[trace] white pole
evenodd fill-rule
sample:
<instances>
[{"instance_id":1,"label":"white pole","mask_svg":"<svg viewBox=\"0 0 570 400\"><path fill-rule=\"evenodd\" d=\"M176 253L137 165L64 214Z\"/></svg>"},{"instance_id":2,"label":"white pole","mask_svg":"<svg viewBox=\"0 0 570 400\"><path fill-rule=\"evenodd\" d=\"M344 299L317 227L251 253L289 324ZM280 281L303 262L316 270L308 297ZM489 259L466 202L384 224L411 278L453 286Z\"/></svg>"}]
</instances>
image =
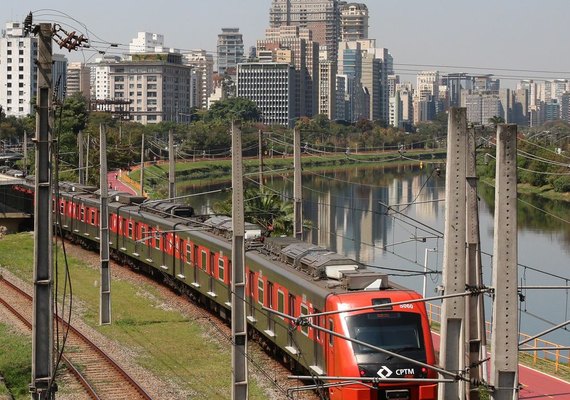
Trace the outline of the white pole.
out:
<instances>
[{"instance_id":1,"label":"white pole","mask_svg":"<svg viewBox=\"0 0 570 400\"><path fill-rule=\"evenodd\" d=\"M423 286L422 295L424 299L426 297L427 283L428 262L428 252L434 252L438 249L433 248L433 249L426 248L425 250L424 267Z\"/></svg>"}]
</instances>

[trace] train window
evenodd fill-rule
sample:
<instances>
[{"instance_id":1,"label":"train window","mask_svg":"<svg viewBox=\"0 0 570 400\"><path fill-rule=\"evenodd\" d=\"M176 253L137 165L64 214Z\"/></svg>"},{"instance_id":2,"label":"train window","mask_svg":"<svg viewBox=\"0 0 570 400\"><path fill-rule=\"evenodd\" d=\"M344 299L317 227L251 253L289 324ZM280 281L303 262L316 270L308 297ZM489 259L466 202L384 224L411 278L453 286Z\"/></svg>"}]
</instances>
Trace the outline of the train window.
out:
<instances>
[{"instance_id":1,"label":"train window","mask_svg":"<svg viewBox=\"0 0 570 400\"><path fill-rule=\"evenodd\" d=\"M129 221L128 224L128 235L126 235L130 238L134 237L133 236L133 225L132 221Z\"/></svg>"},{"instance_id":2,"label":"train window","mask_svg":"<svg viewBox=\"0 0 570 400\"><path fill-rule=\"evenodd\" d=\"M279 289L278 289L277 293L278 301L277 307L277 311L281 313L284 313L284 307L285 295L283 291ZM280 316L281 319L284 319L284 317Z\"/></svg>"},{"instance_id":3,"label":"train window","mask_svg":"<svg viewBox=\"0 0 570 400\"><path fill-rule=\"evenodd\" d=\"M140 236L141 243L146 243L147 239L147 236L146 227L141 225L140 231L141 233L141 238Z\"/></svg>"},{"instance_id":4,"label":"train window","mask_svg":"<svg viewBox=\"0 0 570 400\"><path fill-rule=\"evenodd\" d=\"M328 330L330 331L334 331L334 323L332 319L329 319L328 324ZM334 336L330 334L329 335L329 345L332 346L334 345Z\"/></svg>"},{"instance_id":5,"label":"train window","mask_svg":"<svg viewBox=\"0 0 570 400\"><path fill-rule=\"evenodd\" d=\"M321 322L322 316L317 316L313 318L313 322L316 326L320 327L321 326ZM320 329L315 329L316 338L319 342L321 339L321 333ZM321 312L317 309L314 309L313 312L314 314L318 314Z\"/></svg>"},{"instance_id":6,"label":"train window","mask_svg":"<svg viewBox=\"0 0 570 400\"><path fill-rule=\"evenodd\" d=\"M81 207L80 212L80 221L84 222L85 218L85 208L83 207Z\"/></svg>"},{"instance_id":7,"label":"train window","mask_svg":"<svg viewBox=\"0 0 570 400\"><path fill-rule=\"evenodd\" d=\"M160 250L161 246L161 232L157 231L155 231L155 248L159 250Z\"/></svg>"},{"instance_id":8,"label":"train window","mask_svg":"<svg viewBox=\"0 0 570 400\"><path fill-rule=\"evenodd\" d=\"M296 300L295 295L290 293L289 295L288 314L293 317L295 317L296 307ZM290 322L293 326L295 322L293 319L292 320L291 318Z\"/></svg>"},{"instance_id":9,"label":"train window","mask_svg":"<svg viewBox=\"0 0 570 400\"><path fill-rule=\"evenodd\" d=\"M191 264L191 260L192 246L190 242L188 241L186 245L186 263Z\"/></svg>"},{"instance_id":10,"label":"train window","mask_svg":"<svg viewBox=\"0 0 570 400\"><path fill-rule=\"evenodd\" d=\"M64 213L65 207L65 203L62 201L60 204L60 214L63 215Z\"/></svg>"},{"instance_id":11,"label":"train window","mask_svg":"<svg viewBox=\"0 0 570 400\"><path fill-rule=\"evenodd\" d=\"M350 337L377 347L392 350L396 350L417 351L423 349L421 318L420 314L410 313L387 312L383 313L369 313L352 316L346 318L348 330ZM362 345L353 344L353 348L356 354L375 352L374 350Z\"/></svg>"},{"instance_id":12,"label":"train window","mask_svg":"<svg viewBox=\"0 0 570 400\"><path fill-rule=\"evenodd\" d=\"M309 310L306 304L301 304L301 314L303 315L307 315L309 314ZM304 325L301 326L301 330L307 337L309 334L309 327Z\"/></svg>"},{"instance_id":13,"label":"train window","mask_svg":"<svg viewBox=\"0 0 570 400\"><path fill-rule=\"evenodd\" d=\"M96 214L95 210L91 210L90 213L90 223L93 225L95 225L96 219Z\"/></svg>"},{"instance_id":14,"label":"train window","mask_svg":"<svg viewBox=\"0 0 570 400\"><path fill-rule=\"evenodd\" d=\"M218 259L218 271L219 279L222 281L224 281L225 277L225 263L223 257L220 256Z\"/></svg>"},{"instance_id":15,"label":"train window","mask_svg":"<svg viewBox=\"0 0 570 400\"><path fill-rule=\"evenodd\" d=\"M273 290L274 286L272 282L268 281L267 284L267 306L272 309L274 309L274 299Z\"/></svg>"},{"instance_id":16,"label":"train window","mask_svg":"<svg viewBox=\"0 0 570 400\"><path fill-rule=\"evenodd\" d=\"M207 268L207 252L204 250L203 249L201 255L202 255L201 259L202 259L201 265L202 269L206 270Z\"/></svg>"},{"instance_id":17,"label":"train window","mask_svg":"<svg viewBox=\"0 0 570 400\"><path fill-rule=\"evenodd\" d=\"M264 303L264 283L262 278L258 278L258 302L263 305Z\"/></svg>"}]
</instances>

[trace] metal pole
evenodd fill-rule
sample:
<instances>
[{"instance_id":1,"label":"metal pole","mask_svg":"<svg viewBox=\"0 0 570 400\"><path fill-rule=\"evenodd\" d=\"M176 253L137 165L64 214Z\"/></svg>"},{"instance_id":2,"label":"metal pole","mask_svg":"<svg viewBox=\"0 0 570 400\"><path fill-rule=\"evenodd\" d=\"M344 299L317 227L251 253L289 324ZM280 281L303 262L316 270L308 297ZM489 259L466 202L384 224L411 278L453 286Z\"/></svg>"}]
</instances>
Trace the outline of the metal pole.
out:
<instances>
[{"instance_id":1,"label":"metal pole","mask_svg":"<svg viewBox=\"0 0 570 400\"><path fill-rule=\"evenodd\" d=\"M140 173L140 191L141 196L144 196L144 150L145 142L144 133L142 134L141 147L141 152Z\"/></svg>"},{"instance_id":2,"label":"metal pole","mask_svg":"<svg viewBox=\"0 0 570 400\"><path fill-rule=\"evenodd\" d=\"M89 159L90 139L90 134L89 131L87 135L86 152L85 175L84 182L87 184L89 181L89 175L88 171L89 167Z\"/></svg>"},{"instance_id":3,"label":"metal pole","mask_svg":"<svg viewBox=\"0 0 570 400\"><path fill-rule=\"evenodd\" d=\"M467 131L466 108L451 108L449 112L447 158L446 183L445 237L443 263L443 285L445 294L461 293L465 291L466 275L466 226L465 222L466 208L466 171L465 164L467 145ZM457 372L463 371L465 364L465 327L464 322L466 303L466 299L461 297L443 301L442 311L440 363L444 369ZM457 382L450 384L440 384L438 394L439 400L461 400L465 398L464 382Z\"/></svg>"},{"instance_id":4,"label":"metal pole","mask_svg":"<svg viewBox=\"0 0 570 400\"><path fill-rule=\"evenodd\" d=\"M301 155L301 149L300 130L294 127L294 236L301 241L303 238L302 211L302 178Z\"/></svg>"},{"instance_id":5,"label":"metal pole","mask_svg":"<svg viewBox=\"0 0 570 400\"><path fill-rule=\"evenodd\" d=\"M54 343L53 316L53 253L52 249L53 225L51 208L52 196L52 156L51 152L52 140L52 135L49 116L52 106L52 93L53 89L52 72L52 28L50 23L41 23L39 27L38 42L36 116L36 133L34 215L34 280L32 343L32 381L30 387L32 399L40 400L55 399L55 386L52 381L53 375L53 347Z\"/></svg>"},{"instance_id":6,"label":"metal pole","mask_svg":"<svg viewBox=\"0 0 570 400\"><path fill-rule=\"evenodd\" d=\"M77 138L78 146L78 157L79 155L78 164L78 169L79 183L81 184L85 184L84 170L83 147L84 143L83 142L83 135L82 131L79 131L78 134Z\"/></svg>"},{"instance_id":7,"label":"metal pole","mask_svg":"<svg viewBox=\"0 0 570 400\"><path fill-rule=\"evenodd\" d=\"M175 198L176 194L175 195L176 190L175 185L175 159L174 146L173 131L169 129L169 190L168 195L169 199Z\"/></svg>"},{"instance_id":8,"label":"metal pole","mask_svg":"<svg viewBox=\"0 0 570 400\"><path fill-rule=\"evenodd\" d=\"M569 324L570 324L570 320L567 321L562 323L546 330L533 336L522 341L518 343L519 346L523 345L535 339L545 335L555 330L563 327Z\"/></svg>"},{"instance_id":9,"label":"metal pole","mask_svg":"<svg viewBox=\"0 0 570 400\"><path fill-rule=\"evenodd\" d=\"M466 231L467 251L467 284L472 287L480 287L482 283L482 275L480 245L480 232L479 225L476 165L476 146L475 129L471 126L468 131L466 167L467 183L466 191L467 199L466 219L467 223ZM479 380L486 379L483 368L484 364L479 361L486 358L484 347L486 343L485 332L484 305L482 295L469 297L465 318L468 323L466 336L469 344L469 365L473 366L469 371L471 380ZM469 388L468 392L470 400L479 400L479 388L475 385L468 384Z\"/></svg>"},{"instance_id":10,"label":"metal pole","mask_svg":"<svg viewBox=\"0 0 570 400\"><path fill-rule=\"evenodd\" d=\"M24 130L23 155L24 159L23 160L23 168L24 176L27 176L28 174L28 150L27 148L28 144L27 135L27 131Z\"/></svg>"},{"instance_id":11,"label":"metal pole","mask_svg":"<svg viewBox=\"0 0 570 400\"><path fill-rule=\"evenodd\" d=\"M262 135L263 133L261 129L258 132L258 143L259 151L258 149L259 167L259 188L262 189L263 185L263 146Z\"/></svg>"},{"instance_id":12,"label":"metal pole","mask_svg":"<svg viewBox=\"0 0 570 400\"><path fill-rule=\"evenodd\" d=\"M517 318L518 314L517 227L517 126L500 124L497 130L496 161L496 179L495 202L493 275L492 279L495 290L493 305L493 321L491 343L491 365L490 384L495 388L490 392L493 400L511 400L516 398L518 390L518 322Z\"/></svg>"},{"instance_id":13,"label":"metal pole","mask_svg":"<svg viewBox=\"0 0 570 400\"><path fill-rule=\"evenodd\" d=\"M101 206L100 215L100 250L101 272L100 301L100 325L111 324L111 290L109 260L109 229L108 225L109 217L108 203L107 172L106 137L106 128L100 123L100 202Z\"/></svg>"},{"instance_id":14,"label":"metal pole","mask_svg":"<svg viewBox=\"0 0 570 400\"><path fill-rule=\"evenodd\" d=\"M245 234L244 207L243 172L242 151L242 142L241 131L232 121L232 228L233 232L231 280L232 291L231 300L231 307L232 311L231 320L232 339L233 343L232 350L232 400L246 400L248 396L247 343L247 330L245 310L246 287L245 266L245 244L244 240Z\"/></svg>"},{"instance_id":15,"label":"metal pole","mask_svg":"<svg viewBox=\"0 0 570 400\"><path fill-rule=\"evenodd\" d=\"M428 262L428 253L437 251L438 250L434 248L432 249L427 248L425 249L424 264L424 271L423 282L422 297L425 298L427 289L427 282Z\"/></svg>"}]
</instances>

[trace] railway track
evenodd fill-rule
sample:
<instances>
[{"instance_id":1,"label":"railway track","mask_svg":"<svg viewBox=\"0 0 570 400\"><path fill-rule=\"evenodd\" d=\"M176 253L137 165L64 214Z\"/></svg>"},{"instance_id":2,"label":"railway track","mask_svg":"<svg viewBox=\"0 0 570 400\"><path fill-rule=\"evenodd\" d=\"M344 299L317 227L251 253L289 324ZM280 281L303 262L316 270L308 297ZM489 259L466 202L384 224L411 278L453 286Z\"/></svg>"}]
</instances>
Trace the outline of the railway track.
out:
<instances>
[{"instance_id":1,"label":"railway track","mask_svg":"<svg viewBox=\"0 0 570 400\"><path fill-rule=\"evenodd\" d=\"M64 351L63 360L71 374L75 377L82 387L87 398L98 400L143 399L152 399L149 395L117 364L103 351L77 330L58 317L58 324L64 328L59 331L70 329ZM0 303L31 330L32 326L32 297L5 279L0 276Z\"/></svg>"}]
</instances>

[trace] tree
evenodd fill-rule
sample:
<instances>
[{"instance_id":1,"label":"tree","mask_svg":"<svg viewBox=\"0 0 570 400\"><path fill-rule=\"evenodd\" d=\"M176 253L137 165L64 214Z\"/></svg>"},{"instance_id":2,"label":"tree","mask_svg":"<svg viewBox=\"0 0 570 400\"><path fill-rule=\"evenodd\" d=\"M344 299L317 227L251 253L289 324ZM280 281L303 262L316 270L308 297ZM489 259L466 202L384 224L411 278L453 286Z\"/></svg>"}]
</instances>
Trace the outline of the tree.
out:
<instances>
[{"instance_id":1,"label":"tree","mask_svg":"<svg viewBox=\"0 0 570 400\"><path fill-rule=\"evenodd\" d=\"M208 122L218 120L229 122L233 120L250 121L258 121L261 115L257 106L253 101L244 98L235 97L215 102L205 114L203 119Z\"/></svg>"},{"instance_id":2,"label":"tree","mask_svg":"<svg viewBox=\"0 0 570 400\"><path fill-rule=\"evenodd\" d=\"M495 128L496 130L497 125L501 124L505 122L504 118L501 116L496 116L496 115L488 119L488 122L492 124Z\"/></svg>"}]
</instances>

